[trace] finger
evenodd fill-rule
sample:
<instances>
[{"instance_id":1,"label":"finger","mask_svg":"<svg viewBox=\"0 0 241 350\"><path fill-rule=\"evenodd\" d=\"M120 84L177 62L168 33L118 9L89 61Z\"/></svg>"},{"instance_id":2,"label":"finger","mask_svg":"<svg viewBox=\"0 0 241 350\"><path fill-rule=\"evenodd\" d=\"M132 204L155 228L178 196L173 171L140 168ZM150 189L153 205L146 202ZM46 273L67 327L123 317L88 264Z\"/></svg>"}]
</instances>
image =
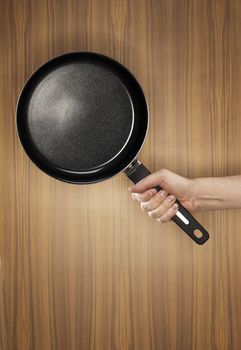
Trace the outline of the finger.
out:
<instances>
[{"instance_id":1,"label":"finger","mask_svg":"<svg viewBox=\"0 0 241 350\"><path fill-rule=\"evenodd\" d=\"M169 195L163 202L160 206L155 209L151 211L148 212L149 216L151 216L153 218L157 218L162 216L174 203L176 199L175 198L173 195Z\"/></svg>"},{"instance_id":2,"label":"finger","mask_svg":"<svg viewBox=\"0 0 241 350\"><path fill-rule=\"evenodd\" d=\"M136 193L143 192L148 189L154 187L161 184L165 174L165 170L164 169L149 175L140 181L135 185L130 187L129 190Z\"/></svg>"},{"instance_id":3,"label":"finger","mask_svg":"<svg viewBox=\"0 0 241 350\"><path fill-rule=\"evenodd\" d=\"M178 204L176 203L166 211L161 217L157 218L157 222L158 221L162 223L165 223L171 220L176 214L178 210Z\"/></svg>"},{"instance_id":4,"label":"finger","mask_svg":"<svg viewBox=\"0 0 241 350\"><path fill-rule=\"evenodd\" d=\"M145 211L151 211L155 209L160 206L161 203L167 198L168 194L166 191L162 190L157 193L149 200L145 202L141 202L141 208Z\"/></svg>"},{"instance_id":5,"label":"finger","mask_svg":"<svg viewBox=\"0 0 241 350\"><path fill-rule=\"evenodd\" d=\"M149 201L155 194L156 196L157 190L155 189L150 189L152 190L148 190L142 193L132 193L132 197L133 199L138 201L140 202L144 202Z\"/></svg>"}]
</instances>

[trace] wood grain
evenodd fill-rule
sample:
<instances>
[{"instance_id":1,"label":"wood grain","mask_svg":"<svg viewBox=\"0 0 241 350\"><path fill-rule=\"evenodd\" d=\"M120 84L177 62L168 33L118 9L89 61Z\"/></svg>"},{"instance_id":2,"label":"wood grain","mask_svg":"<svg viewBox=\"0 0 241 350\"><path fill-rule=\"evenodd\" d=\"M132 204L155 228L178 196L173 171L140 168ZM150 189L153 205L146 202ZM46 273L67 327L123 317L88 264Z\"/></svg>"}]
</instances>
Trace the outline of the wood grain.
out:
<instances>
[{"instance_id":1,"label":"wood grain","mask_svg":"<svg viewBox=\"0 0 241 350\"><path fill-rule=\"evenodd\" d=\"M240 210L201 213L196 215L212 236L205 246L197 246L172 223L161 225L145 215L131 199L127 191L128 179L122 174L102 183L86 186L69 185L53 179L39 171L27 158L18 140L15 124L15 108L20 91L28 76L41 64L52 57L66 52L86 50L103 53L120 61L132 71L140 82L148 100L150 112L150 129L139 158L152 170L168 168L182 175L192 177L233 175L241 173L241 64L241 2L236 0L42 0L6 0L0 2L0 196L0 251L1 263L0 286L0 348L4 350L70 350L74 349L185 350L239 350L241 345L241 219Z\"/></svg>"}]
</instances>

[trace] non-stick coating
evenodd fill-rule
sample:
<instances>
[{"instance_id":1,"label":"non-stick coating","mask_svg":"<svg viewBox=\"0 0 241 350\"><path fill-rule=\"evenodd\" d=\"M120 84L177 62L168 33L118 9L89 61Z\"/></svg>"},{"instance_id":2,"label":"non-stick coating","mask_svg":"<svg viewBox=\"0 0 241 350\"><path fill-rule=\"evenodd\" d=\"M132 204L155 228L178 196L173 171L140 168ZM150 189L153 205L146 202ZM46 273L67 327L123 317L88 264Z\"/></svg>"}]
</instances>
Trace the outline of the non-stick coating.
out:
<instances>
[{"instance_id":1,"label":"non-stick coating","mask_svg":"<svg viewBox=\"0 0 241 350\"><path fill-rule=\"evenodd\" d=\"M48 62L38 69L31 77L23 90L19 100L17 112L17 121L20 138L26 151L35 164L50 175L69 182L95 182L111 176L124 169L136 155L142 145L146 132L148 119L147 106L142 90L133 76L121 65L115 61L102 55L91 53L73 53L60 56Z\"/></svg>"}]
</instances>

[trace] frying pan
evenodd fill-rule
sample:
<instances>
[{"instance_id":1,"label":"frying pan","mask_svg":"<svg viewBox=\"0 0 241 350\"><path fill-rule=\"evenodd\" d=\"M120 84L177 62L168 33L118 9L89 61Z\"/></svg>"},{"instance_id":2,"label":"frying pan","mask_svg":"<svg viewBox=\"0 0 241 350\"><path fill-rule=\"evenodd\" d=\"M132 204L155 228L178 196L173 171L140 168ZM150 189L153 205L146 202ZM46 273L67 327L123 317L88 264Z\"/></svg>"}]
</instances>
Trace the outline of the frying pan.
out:
<instances>
[{"instance_id":1,"label":"frying pan","mask_svg":"<svg viewBox=\"0 0 241 350\"><path fill-rule=\"evenodd\" d=\"M66 54L53 58L45 63L33 73L26 83L19 97L17 108L17 127L20 140L28 156L42 171L55 178L67 182L77 184L89 184L107 179L121 172L125 173L131 181L135 183L151 173L136 157L141 148L145 138L148 126L148 106L143 92L139 84L132 74L122 65L116 61L103 55L91 52L75 52ZM179 209L172 220L198 244L203 244L209 237L207 232L179 202ZM161 190L158 185L156 190Z\"/></svg>"}]
</instances>

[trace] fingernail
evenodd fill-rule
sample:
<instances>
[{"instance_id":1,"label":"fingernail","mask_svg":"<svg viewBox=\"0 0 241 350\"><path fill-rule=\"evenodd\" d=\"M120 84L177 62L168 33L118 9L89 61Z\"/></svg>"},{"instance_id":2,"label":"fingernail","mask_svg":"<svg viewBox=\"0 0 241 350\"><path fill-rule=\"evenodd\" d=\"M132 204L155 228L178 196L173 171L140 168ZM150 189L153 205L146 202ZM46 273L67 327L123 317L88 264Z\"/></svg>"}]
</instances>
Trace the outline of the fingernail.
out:
<instances>
[{"instance_id":1,"label":"fingernail","mask_svg":"<svg viewBox=\"0 0 241 350\"><path fill-rule=\"evenodd\" d=\"M137 198L136 194L134 193L131 194L132 198L132 199L136 200Z\"/></svg>"},{"instance_id":2,"label":"fingernail","mask_svg":"<svg viewBox=\"0 0 241 350\"><path fill-rule=\"evenodd\" d=\"M153 195L157 193L157 190L156 189L152 189L150 192L150 195Z\"/></svg>"},{"instance_id":3,"label":"fingernail","mask_svg":"<svg viewBox=\"0 0 241 350\"><path fill-rule=\"evenodd\" d=\"M176 211L178 208L178 204L176 202L173 207Z\"/></svg>"},{"instance_id":4,"label":"fingernail","mask_svg":"<svg viewBox=\"0 0 241 350\"><path fill-rule=\"evenodd\" d=\"M129 187L128 190L129 191L131 192L131 187Z\"/></svg>"},{"instance_id":5,"label":"fingernail","mask_svg":"<svg viewBox=\"0 0 241 350\"><path fill-rule=\"evenodd\" d=\"M171 195L167 197L167 199L170 203L171 202L175 200L175 197L172 195Z\"/></svg>"},{"instance_id":6,"label":"fingernail","mask_svg":"<svg viewBox=\"0 0 241 350\"><path fill-rule=\"evenodd\" d=\"M159 194L164 197L166 197L168 195L166 191L165 190L161 190L160 192L159 190Z\"/></svg>"}]
</instances>

